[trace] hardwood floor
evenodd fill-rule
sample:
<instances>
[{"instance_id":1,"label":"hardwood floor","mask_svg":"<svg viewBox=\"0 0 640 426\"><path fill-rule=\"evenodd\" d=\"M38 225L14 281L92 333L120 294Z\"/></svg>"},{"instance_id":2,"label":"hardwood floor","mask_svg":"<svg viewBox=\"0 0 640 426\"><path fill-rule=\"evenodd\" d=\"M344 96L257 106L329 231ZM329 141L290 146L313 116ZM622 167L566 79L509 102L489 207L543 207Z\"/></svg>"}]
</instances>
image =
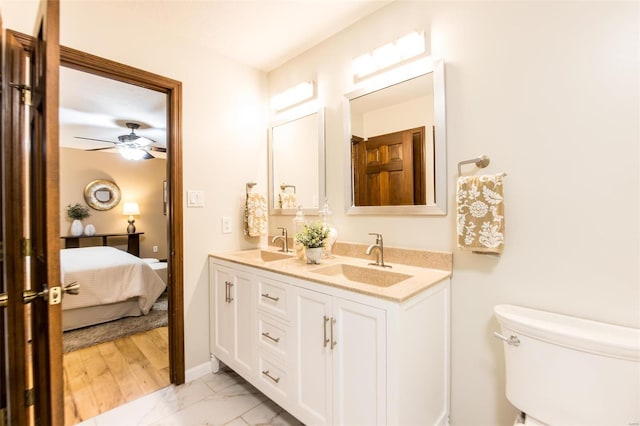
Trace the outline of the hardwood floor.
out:
<instances>
[{"instance_id":1,"label":"hardwood floor","mask_svg":"<svg viewBox=\"0 0 640 426\"><path fill-rule=\"evenodd\" d=\"M67 353L63 358L65 417L65 425L73 425L169 385L168 327L167 326Z\"/></svg>"}]
</instances>

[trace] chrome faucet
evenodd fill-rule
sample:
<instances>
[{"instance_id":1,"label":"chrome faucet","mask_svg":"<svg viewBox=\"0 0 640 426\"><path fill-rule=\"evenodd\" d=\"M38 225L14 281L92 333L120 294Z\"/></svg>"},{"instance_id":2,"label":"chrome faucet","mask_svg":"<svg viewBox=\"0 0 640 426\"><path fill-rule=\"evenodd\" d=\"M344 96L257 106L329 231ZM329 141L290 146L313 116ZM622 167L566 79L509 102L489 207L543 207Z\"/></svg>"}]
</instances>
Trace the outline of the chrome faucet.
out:
<instances>
[{"instance_id":1,"label":"chrome faucet","mask_svg":"<svg viewBox=\"0 0 640 426\"><path fill-rule=\"evenodd\" d=\"M288 233L287 228L283 227L276 228L282 230L282 235L278 236L276 236L272 239L272 243L276 243L277 241L282 240L283 242L282 248L277 251L282 252L286 252L286 253L290 252L288 245Z\"/></svg>"},{"instance_id":2,"label":"chrome faucet","mask_svg":"<svg viewBox=\"0 0 640 426\"><path fill-rule=\"evenodd\" d=\"M383 238L382 234L376 233L369 233L369 235L376 235L376 242L368 247L366 251L366 255L370 255L376 249L376 262L369 263L369 265L373 265L383 267L391 268L393 266L385 265L384 260L384 253Z\"/></svg>"}]
</instances>

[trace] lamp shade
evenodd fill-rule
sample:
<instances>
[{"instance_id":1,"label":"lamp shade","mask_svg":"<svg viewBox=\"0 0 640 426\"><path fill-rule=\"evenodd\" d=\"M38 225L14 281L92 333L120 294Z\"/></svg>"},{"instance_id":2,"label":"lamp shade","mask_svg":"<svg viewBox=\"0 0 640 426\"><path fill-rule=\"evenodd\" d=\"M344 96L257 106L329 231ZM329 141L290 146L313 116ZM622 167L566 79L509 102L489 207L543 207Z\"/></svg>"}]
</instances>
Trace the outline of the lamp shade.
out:
<instances>
[{"instance_id":1,"label":"lamp shade","mask_svg":"<svg viewBox=\"0 0 640 426\"><path fill-rule=\"evenodd\" d=\"M128 202L124 204L123 210L123 214L132 216L135 215L140 215L140 211L139 208L138 203L134 202Z\"/></svg>"}]
</instances>

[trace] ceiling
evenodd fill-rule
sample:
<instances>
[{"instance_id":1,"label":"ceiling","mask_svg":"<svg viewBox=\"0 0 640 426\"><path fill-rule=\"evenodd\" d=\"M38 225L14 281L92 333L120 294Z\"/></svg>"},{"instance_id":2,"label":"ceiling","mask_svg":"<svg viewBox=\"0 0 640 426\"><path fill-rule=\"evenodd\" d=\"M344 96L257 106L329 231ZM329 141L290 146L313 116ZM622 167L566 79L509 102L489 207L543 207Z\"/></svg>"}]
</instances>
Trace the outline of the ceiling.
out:
<instances>
[{"instance_id":1,"label":"ceiling","mask_svg":"<svg viewBox=\"0 0 640 426\"><path fill-rule=\"evenodd\" d=\"M197 32L191 31L191 36L206 40L211 49L239 62L267 72L274 69L392 1L388 0L259 0L245 1L213 0L201 1L176 0L169 2L153 2L154 6L170 10L169 17L191 23L189 27L198 28ZM166 147L166 132L165 95L156 92L62 67L60 86L60 146L84 149L108 147L112 144L79 139L75 136L117 141L117 136L129 133L124 123L131 121L141 125L136 134L157 141L159 147ZM145 7L146 2L137 1L129 3L137 8Z\"/></svg>"}]
</instances>

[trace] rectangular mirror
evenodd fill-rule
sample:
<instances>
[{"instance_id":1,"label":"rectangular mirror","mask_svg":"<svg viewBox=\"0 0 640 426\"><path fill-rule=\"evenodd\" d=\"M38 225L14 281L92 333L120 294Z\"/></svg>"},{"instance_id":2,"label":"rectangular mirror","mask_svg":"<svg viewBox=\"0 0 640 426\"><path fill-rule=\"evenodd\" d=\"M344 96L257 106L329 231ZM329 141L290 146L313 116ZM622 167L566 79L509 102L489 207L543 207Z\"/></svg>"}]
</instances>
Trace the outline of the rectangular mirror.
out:
<instances>
[{"instance_id":1,"label":"rectangular mirror","mask_svg":"<svg viewBox=\"0 0 640 426\"><path fill-rule=\"evenodd\" d=\"M345 122L347 146L346 155L352 160L345 163L349 169L345 174L349 178L347 196L348 214L421 215L446 215L446 136L444 74L444 64L442 60L434 61L426 57L417 67L409 69L384 80L374 80L365 87L345 94Z\"/></svg>"},{"instance_id":2,"label":"rectangular mirror","mask_svg":"<svg viewBox=\"0 0 640 426\"><path fill-rule=\"evenodd\" d=\"M305 214L317 214L320 204L325 199L325 151L324 128L324 113L322 107L318 111L290 120L276 123L270 128L269 139L269 205L270 213L276 215L294 215L300 204Z\"/></svg>"}]
</instances>

